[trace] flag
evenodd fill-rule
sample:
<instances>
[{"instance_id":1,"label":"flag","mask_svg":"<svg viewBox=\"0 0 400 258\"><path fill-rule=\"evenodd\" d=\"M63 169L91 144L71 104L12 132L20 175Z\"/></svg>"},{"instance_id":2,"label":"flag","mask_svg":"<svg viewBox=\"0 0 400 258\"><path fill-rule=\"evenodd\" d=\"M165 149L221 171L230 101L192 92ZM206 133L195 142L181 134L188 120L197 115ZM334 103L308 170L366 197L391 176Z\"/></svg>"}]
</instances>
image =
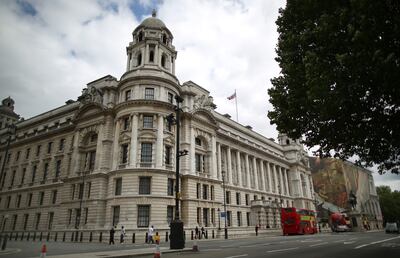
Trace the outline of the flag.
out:
<instances>
[{"instance_id":1,"label":"flag","mask_svg":"<svg viewBox=\"0 0 400 258\"><path fill-rule=\"evenodd\" d=\"M227 98L228 100L232 100L232 99L236 98L236 90L235 93L228 97Z\"/></svg>"}]
</instances>

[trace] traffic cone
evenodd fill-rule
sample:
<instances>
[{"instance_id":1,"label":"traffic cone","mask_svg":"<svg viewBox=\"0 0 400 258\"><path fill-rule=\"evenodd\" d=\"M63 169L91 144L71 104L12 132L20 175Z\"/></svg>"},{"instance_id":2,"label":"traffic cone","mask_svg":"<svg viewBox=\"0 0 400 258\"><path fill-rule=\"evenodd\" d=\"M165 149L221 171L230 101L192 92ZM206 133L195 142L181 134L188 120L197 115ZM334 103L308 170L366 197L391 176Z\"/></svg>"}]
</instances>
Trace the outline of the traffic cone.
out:
<instances>
[{"instance_id":1,"label":"traffic cone","mask_svg":"<svg viewBox=\"0 0 400 258\"><path fill-rule=\"evenodd\" d=\"M154 258L160 258L161 257L161 253L160 248L158 242L156 245L154 256Z\"/></svg>"},{"instance_id":2,"label":"traffic cone","mask_svg":"<svg viewBox=\"0 0 400 258\"><path fill-rule=\"evenodd\" d=\"M44 258L46 257L47 250L47 248L46 244L43 244L41 250L41 256L39 257Z\"/></svg>"},{"instance_id":3,"label":"traffic cone","mask_svg":"<svg viewBox=\"0 0 400 258\"><path fill-rule=\"evenodd\" d=\"M194 239L192 250L193 251L197 252L198 250L199 252L197 241L197 235Z\"/></svg>"}]
</instances>

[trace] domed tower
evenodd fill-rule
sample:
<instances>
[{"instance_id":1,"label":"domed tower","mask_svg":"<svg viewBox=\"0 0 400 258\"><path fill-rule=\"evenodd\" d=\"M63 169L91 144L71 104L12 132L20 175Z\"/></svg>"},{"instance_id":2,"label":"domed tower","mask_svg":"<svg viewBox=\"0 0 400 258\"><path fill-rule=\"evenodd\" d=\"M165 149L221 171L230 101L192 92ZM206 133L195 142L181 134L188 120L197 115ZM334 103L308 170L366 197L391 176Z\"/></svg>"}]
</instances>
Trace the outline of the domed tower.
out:
<instances>
[{"instance_id":1,"label":"domed tower","mask_svg":"<svg viewBox=\"0 0 400 258\"><path fill-rule=\"evenodd\" d=\"M162 21L156 17L156 12L153 10L152 16L144 20L133 32L133 40L127 48L127 72L133 70L144 68L152 68L161 69L172 74L175 74L175 61L177 54L173 45L172 46L173 35Z\"/></svg>"}]
</instances>

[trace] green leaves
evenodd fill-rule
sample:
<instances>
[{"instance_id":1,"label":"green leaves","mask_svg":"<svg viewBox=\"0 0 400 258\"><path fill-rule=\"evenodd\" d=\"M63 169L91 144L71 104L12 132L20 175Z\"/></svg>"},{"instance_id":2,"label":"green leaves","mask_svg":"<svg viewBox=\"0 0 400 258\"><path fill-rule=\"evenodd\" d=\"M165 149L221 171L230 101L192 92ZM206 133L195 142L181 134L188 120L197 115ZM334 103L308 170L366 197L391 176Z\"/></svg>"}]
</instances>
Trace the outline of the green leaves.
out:
<instances>
[{"instance_id":1,"label":"green leaves","mask_svg":"<svg viewBox=\"0 0 400 258\"><path fill-rule=\"evenodd\" d=\"M361 163L365 165L378 164L380 173L388 171L398 174L400 164L400 2L394 0L374 1L370 0L360 1L327 1L310 0L306 1L288 1L286 8L280 11L280 16L276 23L280 34L277 49L277 59L281 68L281 75L271 80L273 87L269 89L270 101L275 109L267 114L272 124L276 124L278 130L294 138L305 137L304 143L310 147L317 145L321 148L317 151L327 156L332 150L343 159L357 154Z\"/></svg>"}]
</instances>

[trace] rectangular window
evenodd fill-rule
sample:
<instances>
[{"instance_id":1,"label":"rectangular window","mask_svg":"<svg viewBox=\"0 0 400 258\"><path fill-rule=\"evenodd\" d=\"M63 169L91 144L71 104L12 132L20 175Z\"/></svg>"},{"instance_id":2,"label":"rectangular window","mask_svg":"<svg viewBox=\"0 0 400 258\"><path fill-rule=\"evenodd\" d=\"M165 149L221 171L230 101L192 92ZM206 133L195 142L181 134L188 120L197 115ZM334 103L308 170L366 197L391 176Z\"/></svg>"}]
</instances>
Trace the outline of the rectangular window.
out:
<instances>
[{"instance_id":1,"label":"rectangular window","mask_svg":"<svg viewBox=\"0 0 400 258\"><path fill-rule=\"evenodd\" d=\"M28 221L29 217L29 214L24 214L23 230L26 230L27 228Z\"/></svg>"},{"instance_id":2,"label":"rectangular window","mask_svg":"<svg viewBox=\"0 0 400 258\"><path fill-rule=\"evenodd\" d=\"M153 100L154 98L154 88L145 88L145 99L149 100Z\"/></svg>"},{"instance_id":3,"label":"rectangular window","mask_svg":"<svg viewBox=\"0 0 400 258\"><path fill-rule=\"evenodd\" d=\"M123 120L123 130L128 130L129 128L130 123L129 122L129 117L125 117Z\"/></svg>"},{"instance_id":4,"label":"rectangular window","mask_svg":"<svg viewBox=\"0 0 400 258\"><path fill-rule=\"evenodd\" d=\"M61 160L57 160L56 162L55 177L56 179L59 178L59 177L61 173Z\"/></svg>"},{"instance_id":5,"label":"rectangular window","mask_svg":"<svg viewBox=\"0 0 400 258\"><path fill-rule=\"evenodd\" d=\"M80 183L79 186L78 198L79 200L83 199L84 188L84 184L82 183Z\"/></svg>"},{"instance_id":6,"label":"rectangular window","mask_svg":"<svg viewBox=\"0 0 400 258\"><path fill-rule=\"evenodd\" d=\"M249 204L249 194L245 194L245 202L248 207Z\"/></svg>"},{"instance_id":7,"label":"rectangular window","mask_svg":"<svg viewBox=\"0 0 400 258\"><path fill-rule=\"evenodd\" d=\"M139 194L150 194L151 192L151 177L139 177Z\"/></svg>"},{"instance_id":8,"label":"rectangular window","mask_svg":"<svg viewBox=\"0 0 400 258\"><path fill-rule=\"evenodd\" d=\"M29 207L30 207L32 202L33 194L31 193L29 193L28 197L27 200L28 198L27 205Z\"/></svg>"},{"instance_id":9,"label":"rectangular window","mask_svg":"<svg viewBox=\"0 0 400 258\"><path fill-rule=\"evenodd\" d=\"M232 212L231 211L227 211L227 226L230 226L228 227L232 226Z\"/></svg>"},{"instance_id":10,"label":"rectangular window","mask_svg":"<svg viewBox=\"0 0 400 258\"><path fill-rule=\"evenodd\" d=\"M214 200L215 197L214 192L214 186L211 186L210 188L210 192L211 200Z\"/></svg>"},{"instance_id":11,"label":"rectangular window","mask_svg":"<svg viewBox=\"0 0 400 258\"><path fill-rule=\"evenodd\" d=\"M7 196L7 206L6 204L7 210L10 206L11 200L11 196Z\"/></svg>"},{"instance_id":12,"label":"rectangular window","mask_svg":"<svg viewBox=\"0 0 400 258\"><path fill-rule=\"evenodd\" d=\"M172 222L173 218L174 206L167 206L167 223L170 224Z\"/></svg>"},{"instance_id":13,"label":"rectangular window","mask_svg":"<svg viewBox=\"0 0 400 258\"><path fill-rule=\"evenodd\" d=\"M78 228L80 224L81 220L81 209L75 209L75 228Z\"/></svg>"},{"instance_id":14,"label":"rectangular window","mask_svg":"<svg viewBox=\"0 0 400 258\"><path fill-rule=\"evenodd\" d=\"M44 197L44 192L40 192L39 195L39 204L40 206L43 205Z\"/></svg>"},{"instance_id":15,"label":"rectangular window","mask_svg":"<svg viewBox=\"0 0 400 258\"><path fill-rule=\"evenodd\" d=\"M41 145L38 145L36 149L36 156L39 156L40 154L41 149Z\"/></svg>"},{"instance_id":16,"label":"rectangular window","mask_svg":"<svg viewBox=\"0 0 400 258\"><path fill-rule=\"evenodd\" d=\"M19 159L21 151L18 151L16 155L15 159L16 163Z\"/></svg>"},{"instance_id":17,"label":"rectangular window","mask_svg":"<svg viewBox=\"0 0 400 258\"><path fill-rule=\"evenodd\" d=\"M197 183L196 188L196 198L199 199L200 199L201 193L201 184L199 183Z\"/></svg>"},{"instance_id":18,"label":"rectangular window","mask_svg":"<svg viewBox=\"0 0 400 258\"><path fill-rule=\"evenodd\" d=\"M21 199L21 195L17 195L16 204L16 208L19 208L20 207Z\"/></svg>"},{"instance_id":19,"label":"rectangular window","mask_svg":"<svg viewBox=\"0 0 400 258\"><path fill-rule=\"evenodd\" d=\"M22 174L21 177L20 185L23 185L26 173L26 168L23 168Z\"/></svg>"},{"instance_id":20,"label":"rectangular window","mask_svg":"<svg viewBox=\"0 0 400 258\"><path fill-rule=\"evenodd\" d=\"M203 225L206 227L210 226L209 225L209 208L203 208Z\"/></svg>"},{"instance_id":21,"label":"rectangular window","mask_svg":"<svg viewBox=\"0 0 400 258\"><path fill-rule=\"evenodd\" d=\"M91 171L93 170L95 165L96 151L90 151L88 155L89 155L89 162L88 166L90 172Z\"/></svg>"},{"instance_id":22,"label":"rectangular window","mask_svg":"<svg viewBox=\"0 0 400 258\"><path fill-rule=\"evenodd\" d=\"M242 221L241 216L242 216L241 212L237 212L237 224L239 227L242 226Z\"/></svg>"},{"instance_id":23,"label":"rectangular window","mask_svg":"<svg viewBox=\"0 0 400 258\"><path fill-rule=\"evenodd\" d=\"M11 158L11 155L13 154L9 153L7 157L7 162L5 163L9 163Z\"/></svg>"},{"instance_id":24,"label":"rectangular window","mask_svg":"<svg viewBox=\"0 0 400 258\"><path fill-rule=\"evenodd\" d=\"M48 172L48 163L45 163L44 166L43 181L46 181L47 180Z\"/></svg>"},{"instance_id":25,"label":"rectangular window","mask_svg":"<svg viewBox=\"0 0 400 258\"><path fill-rule=\"evenodd\" d=\"M52 193L52 204L55 204L57 200L57 190L53 190Z\"/></svg>"},{"instance_id":26,"label":"rectangular window","mask_svg":"<svg viewBox=\"0 0 400 258\"><path fill-rule=\"evenodd\" d=\"M258 196L256 195L254 195L254 200L258 200Z\"/></svg>"},{"instance_id":27,"label":"rectangular window","mask_svg":"<svg viewBox=\"0 0 400 258\"><path fill-rule=\"evenodd\" d=\"M153 127L153 116L145 115L143 117L143 128L148 128L152 129Z\"/></svg>"},{"instance_id":28,"label":"rectangular window","mask_svg":"<svg viewBox=\"0 0 400 258\"><path fill-rule=\"evenodd\" d=\"M72 209L68 209L68 225L70 225L72 220Z\"/></svg>"},{"instance_id":29,"label":"rectangular window","mask_svg":"<svg viewBox=\"0 0 400 258\"><path fill-rule=\"evenodd\" d=\"M231 193L230 191L226 191L226 204L230 204L231 202L231 195L230 197Z\"/></svg>"},{"instance_id":30,"label":"rectangular window","mask_svg":"<svg viewBox=\"0 0 400 258\"><path fill-rule=\"evenodd\" d=\"M236 194L236 204L239 205L241 204L240 200L241 198L240 194L238 191Z\"/></svg>"},{"instance_id":31,"label":"rectangular window","mask_svg":"<svg viewBox=\"0 0 400 258\"><path fill-rule=\"evenodd\" d=\"M247 226L250 226L250 212L247 212L246 214L246 218Z\"/></svg>"},{"instance_id":32,"label":"rectangular window","mask_svg":"<svg viewBox=\"0 0 400 258\"><path fill-rule=\"evenodd\" d=\"M208 185L203 185L203 199L206 200L208 199Z\"/></svg>"},{"instance_id":33,"label":"rectangular window","mask_svg":"<svg viewBox=\"0 0 400 258\"><path fill-rule=\"evenodd\" d=\"M170 165L172 164L171 160L172 148L171 146L165 146L165 163L166 165Z\"/></svg>"},{"instance_id":34,"label":"rectangular window","mask_svg":"<svg viewBox=\"0 0 400 258\"><path fill-rule=\"evenodd\" d=\"M168 93L168 102L172 104L173 104L173 94L169 92Z\"/></svg>"},{"instance_id":35,"label":"rectangular window","mask_svg":"<svg viewBox=\"0 0 400 258\"><path fill-rule=\"evenodd\" d=\"M38 230L40 222L41 214L42 213L36 213L35 226L35 230Z\"/></svg>"},{"instance_id":36,"label":"rectangular window","mask_svg":"<svg viewBox=\"0 0 400 258\"><path fill-rule=\"evenodd\" d=\"M142 143L141 146L141 162L144 163L151 163L152 161L152 143Z\"/></svg>"},{"instance_id":37,"label":"rectangular window","mask_svg":"<svg viewBox=\"0 0 400 258\"><path fill-rule=\"evenodd\" d=\"M121 144L121 149L122 153L121 162L122 164L126 164L128 161L128 148L129 148L128 144L123 144L122 146Z\"/></svg>"},{"instance_id":38,"label":"rectangular window","mask_svg":"<svg viewBox=\"0 0 400 258\"><path fill-rule=\"evenodd\" d=\"M60 139L59 146L59 151L63 151L64 149L65 141L64 137L63 139Z\"/></svg>"},{"instance_id":39,"label":"rectangular window","mask_svg":"<svg viewBox=\"0 0 400 258\"><path fill-rule=\"evenodd\" d=\"M5 171L3 174L3 176L1 180L2 183L1 184L2 189L4 186L7 174Z\"/></svg>"},{"instance_id":40,"label":"rectangular window","mask_svg":"<svg viewBox=\"0 0 400 258\"><path fill-rule=\"evenodd\" d=\"M16 214L14 215L13 216L12 230L15 230L16 229L16 225L18 216Z\"/></svg>"},{"instance_id":41,"label":"rectangular window","mask_svg":"<svg viewBox=\"0 0 400 258\"><path fill-rule=\"evenodd\" d=\"M138 217L137 226L140 227L147 227L149 226L150 216L150 205L138 205Z\"/></svg>"},{"instance_id":42,"label":"rectangular window","mask_svg":"<svg viewBox=\"0 0 400 258\"><path fill-rule=\"evenodd\" d=\"M114 206L112 207L113 211L113 215L112 219L114 220L112 220L113 226L115 226L119 223L120 211L120 206Z\"/></svg>"},{"instance_id":43,"label":"rectangular window","mask_svg":"<svg viewBox=\"0 0 400 258\"><path fill-rule=\"evenodd\" d=\"M29 159L30 154L30 150L32 149L28 148L26 151L25 159Z\"/></svg>"},{"instance_id":44,"label":"rectangular window","mask_svg":"<svg viewBox=\"0 0 400 258\"><path fill-rule=\"evenodd\" d=\"M195 162L196 172L201 172L201 155L199 154L195 154Z\"/></svg>"},{"instance_id":45,"label":"rectangular window","mask_svg":"<svg viewBox=\"0 0 400 258\"><path fill-rule=\"evenodd\" d=\"M170 132L172 132L172 128L173 122L169 120L166 120L166 130Z\"/></svg>"},{"instance_id":46,"label":"rectangular window","mask_svg":"<svg viewBox=\"0 0 400 258\"><path fill-rule=\"evenodd\" d=\"M74 200L75 196L75 184L72 184L71 189L71 200Z\"/></svg>"},{"instance_id":47,"label":"rectangular window","mask_svg":"<svg viewBox=\"0 0 400 258\"><path fill-rule=\"evenodd\" d=\"M126 92L125 90L125 101L127 101L131 99L131 90L127 90Z\"/></svg>"},{"instance_id":48,"label":"rectangular window","mask_svg":"<svg viewBox=\"0 0 400 258\"><path fill-rule=\"evenodd\" d=\"M170 178L168 178L167 187L167 192L168 196L173 196L174 194L174 179Z\"/></svg>"},{"instance_id":49,"label":"rectangular window","mask_svg":"<svg viewBox=\"0 0 400 258\"><path fill-rule=\"evenodd\" d=\"M91 182L88 182L87 185L87 199L89 199L91 194Z\"/></svg>"},{"instance_id":50,"label":"rectangular window","mask_svg":"<svg viewBox=\"0 0 400 258\"><path fill-rule=\"evenodd\" d=\"M115 193L116 197L117 195L121 195L122 191L122 178L116 178L115 181Z\"/></svg>"},{"instance_id":51,"label":"rectangular window","mask_svg":"<svg viewBox=\"0 0 400 258\"><path fill-rule=\"evenodd\" d=\"M10 183L10 187L12 187L14 183L16 173L15 169L12 173L11 182Z\"/></svg>"},{"instance_id":52,"label":"rectangular window","mask_svg":"<svg viewBox=\"0 0 400 258\"><path fill-rule=\"evenodd\" d=\"M199 206L197 209L197 224L201 225L201 218L200 220L201 216L201 209Z\"/></svg>"},{"instance_id":53,"label":"rectangular window","mask_svg":"<svg viewBox=\"0 0 400 258\"><path fill-rule=\"evenodd\" d=\"M50 154L52 149L52 146L53 142L49 142L48 144L47 153Z\"/></svg>"},{"instance_id":54,"label":"rectangular window","mask_svg":"<svg viewBox=\"0 0 400 258\"><path fill-rule=\"evenodd\" d=\"M85 208L85 215L84 224L87 224L88 218L88 208Z\"/></svg>"},{"instance_id":55,"label":"rectangular window","mask_svg":"<svg viewBox=\"0 0 400 258\"><path fill-rule=\"evenodd\" d=\"M55 212L49 212L48 215L48 230L51 230L53 225L54 213Z\"/></svg>"},{"instance_id":56,"label":"rectangular window","mask_svg":"<svg viewBox=\"0 0 400 258\"><path fill-rule=\"evenodd\" d=\"M215 208L211 208L211 222L214 226L215 224Z\"/></svg>"}]
</instances>

